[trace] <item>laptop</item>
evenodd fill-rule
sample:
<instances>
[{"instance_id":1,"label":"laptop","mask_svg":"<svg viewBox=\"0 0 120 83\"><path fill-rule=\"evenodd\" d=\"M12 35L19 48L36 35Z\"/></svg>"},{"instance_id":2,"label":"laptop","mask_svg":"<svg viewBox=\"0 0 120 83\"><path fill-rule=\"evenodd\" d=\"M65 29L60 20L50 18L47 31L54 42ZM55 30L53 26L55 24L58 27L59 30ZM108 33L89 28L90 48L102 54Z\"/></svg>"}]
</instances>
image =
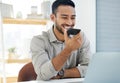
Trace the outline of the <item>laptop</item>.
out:
<instances>
[{"instance_id":1,"label":"laptop","mask_svg":"<svg viewBox=\"0 0 120 83\"><path fill-rule=\"evenodd\" d=\"M88 68L85 78L83 83L120 83L120 51L119 53L117 52L100 52L102 53L97 53L93 55L89 65Z\"/></svg>"}]
</instances>

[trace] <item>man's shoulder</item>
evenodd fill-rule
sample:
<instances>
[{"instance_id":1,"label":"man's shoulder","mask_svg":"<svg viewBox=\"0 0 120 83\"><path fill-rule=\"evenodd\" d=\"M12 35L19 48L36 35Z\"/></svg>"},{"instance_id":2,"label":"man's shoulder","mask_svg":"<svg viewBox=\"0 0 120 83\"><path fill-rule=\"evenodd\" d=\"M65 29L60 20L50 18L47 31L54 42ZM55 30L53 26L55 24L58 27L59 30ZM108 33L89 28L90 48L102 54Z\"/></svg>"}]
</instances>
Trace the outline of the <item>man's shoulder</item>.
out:
<instances>
[{"instance_id":1,"label":"man's shoulder","mask_svg":"<svg viewBox=\"0 0 120 83\"><path fill-rule=\"evenodd\" d=\"M48 34L47 32L43 32L41 35L37 35L32 38L32 40L37 41L41 42L39 41L43 42L41 41L45 42L49 40L48 37L49 39Z\"/></svg>"},{"instance_id":2,"label":"man's shoulder","mask_svg":"<svg viewBox=\"0 0 120 83\"><path fill-rule=\"evenodd\" d=\"M43 32L42 34L34 36L33 38L44 39L48 38L48 33L47 32Z\"/></svg>"},{"instance_id":3,"label":"man's shoulder","mask_svg":"<svg viewBox=\"0 0 120 83\"><path fill-rule=\"evenodd\" d=\"M80 32L80 33L83 38L85 36L85 32L83 31Z\"/></svg>"}]
</instances>

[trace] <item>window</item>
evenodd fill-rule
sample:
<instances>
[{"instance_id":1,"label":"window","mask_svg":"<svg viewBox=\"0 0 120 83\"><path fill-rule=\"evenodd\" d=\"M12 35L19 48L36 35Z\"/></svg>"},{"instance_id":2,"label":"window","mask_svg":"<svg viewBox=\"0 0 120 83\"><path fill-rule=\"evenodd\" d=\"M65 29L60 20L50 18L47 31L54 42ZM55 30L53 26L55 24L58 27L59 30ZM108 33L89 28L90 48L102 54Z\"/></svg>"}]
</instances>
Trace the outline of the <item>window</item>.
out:
<instances>
[{"instance_id":1,"label":"window","mask_svg":"<svg viewBox=\"0 0 120 83\"><path fill-rule=\"evenodd\" d=\"M17 76L19 71L24 64L30 61L31 61L30 50L29 51L30 46L30 42L32 38L34 35L38 35L42 33L42 31L45 31L49 29L47 26L52 23L49 20L48 14L50 13L50 1L48 0L2 0L2 3L0 3L0 83L5 83L16 82L17 80ZM41 7L42 4L43 6L47 5L46 9L48 10L46 11ZM13 67L12 70L11 69L10 71L11 67ZM10 72L13 71L15 72ZM2 52L3 51L5 52Z\"/></svg>"},{"instance_id":2,"label":"window","mask_svg":"<svg viewBox=\"0 0 120 83\"><path fill-rule=\"evenodd\" d=\"M120 4L119 6L120 0L97 0L97 34L96 32L97 36L96 38L97 42L97 52L105 52L103 51L112 52L119 52L120 50L120 43L119 45L120 41Z\"/></svg>"}]
</instances>

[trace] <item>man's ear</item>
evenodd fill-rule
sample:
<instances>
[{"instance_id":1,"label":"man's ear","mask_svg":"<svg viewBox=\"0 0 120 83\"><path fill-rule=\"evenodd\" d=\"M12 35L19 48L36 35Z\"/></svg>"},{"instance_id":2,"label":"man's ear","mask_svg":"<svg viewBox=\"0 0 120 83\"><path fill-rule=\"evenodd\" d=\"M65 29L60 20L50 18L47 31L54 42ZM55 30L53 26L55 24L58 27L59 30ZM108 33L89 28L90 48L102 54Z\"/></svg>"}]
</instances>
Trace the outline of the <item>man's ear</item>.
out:
<instances>
[{"instance_id":1,"label":"man's ear","mask_svg":"<svg viewBox=\"0 0 120 83\"><path fill-rule=\"evenodd\" d=\"M55 21L55 15L53 14L51 14L50 17L53 22Z\"/></svg>"}]
</instances>

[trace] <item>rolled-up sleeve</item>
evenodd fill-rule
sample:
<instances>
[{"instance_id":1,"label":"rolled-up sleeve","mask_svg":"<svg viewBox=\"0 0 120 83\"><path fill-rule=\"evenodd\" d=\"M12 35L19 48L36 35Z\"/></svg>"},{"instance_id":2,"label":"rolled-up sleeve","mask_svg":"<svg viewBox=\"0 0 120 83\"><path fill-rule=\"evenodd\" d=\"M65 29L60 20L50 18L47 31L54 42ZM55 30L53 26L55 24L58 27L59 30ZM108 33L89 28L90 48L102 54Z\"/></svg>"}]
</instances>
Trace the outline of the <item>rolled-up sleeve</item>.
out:
<instances>
[{"instance_id":1,"label":"rolled-up sleeve","mask_svg":"<svg viewBox=\"0 0 120 83\"><path fill-rule=\"evenodd\" d=\"M80 50L80 55L79 62L80 66L79 64L77 67L80 73L82 78L85 77L88 67L88 66L90 59L91 53L90 46L90 42L86 37L84 33L82 33L83 42L82 46Z\"/></svg>"},{"instance_id":2,"label":"rolled-up sleeve","mask_svg":"<svg viewBox=\"0 0 120 83\"><path fill-rule=\"evenodd\" d=\"M43 79L41 80L49 80L51 77L56 76L57 72L58 73L54 68L51 62L52 61L50 61L46 62L43 66L42 64L40 71L40 74L39 74L37 79L39 80ZM39 70L38 69L38 71L39 71Z\"/></svg>"},{"instance_id":3,"label":"rolled-up sleeve","mask_svg":"<svg viewBox=\"0 0 120 83\"><path fill-rule=\"evenodd\" d=\"M31 42L31 46L30 46L32 58L32 61L35 71L37 75L37 80L48 80L52 77L56 75L56 74L59 72L55 70L49 57L48 58L48 54L45 49L45 44L44 40L38 37L34 37Z\"/></svg>"}]
</instances>

